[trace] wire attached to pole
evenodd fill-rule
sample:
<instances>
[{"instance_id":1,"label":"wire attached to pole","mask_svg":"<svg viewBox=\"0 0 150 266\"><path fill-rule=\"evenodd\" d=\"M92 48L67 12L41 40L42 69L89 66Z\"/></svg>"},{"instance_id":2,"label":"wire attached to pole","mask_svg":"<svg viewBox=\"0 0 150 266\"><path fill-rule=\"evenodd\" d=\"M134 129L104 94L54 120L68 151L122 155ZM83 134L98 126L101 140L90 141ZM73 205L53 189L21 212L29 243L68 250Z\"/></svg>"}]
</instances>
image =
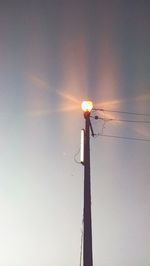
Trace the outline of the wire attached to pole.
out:
<instances>
[{"instance_id":1,"label":"wire attached to pole","mask_svg":"<svg viewBox=\"0 0 150 266\"><path fill-rule=\"evenodd\" d=\"M139 141L150 142L150 139L146 139L140 138L131 137L119 136L115 135L103 134L99 133L95 135L99 136L103 136L101 137L105 136L103 137L116 138L121 139L132 140Z\"/></svg>"},{"instance_id":2,"label":"wire attached to pole","mask_svg":"<svg viewBox=\"0 0 150 266\"><path fill-rule=\"evenodd\" d=\"M80 164L82 163L75 158L79 155L80 151L80 147L79 149L74 155L74 159L75 163Z\"/></svg>"},{"instance_id":3,"label":"wire attached to pole","mask_svg":"<svg viewBox=\"0 0 150 266\"><path fill-rule=\"evenodd\" d=\"M150 117L150 114L141 113L131 112L116 110L111 110L100 108L94 108L91 110L96 111L111 112L123 114L132 115L141 116L145 116Z\"/></svg>"},{"instance_id":4,"label":"wire attached to pole","mask_svg":"<svg viewBox=\"0 0 150 266\"><path fill-rule=\"evenodd\" d=\"M149 125L150 121L139 121L131 120L117 119L113 119L103 118L96 115L94 116L89 116L94 119L103 121L102 130L101 128L101 133L94 134L95 137L102 136L112 138L124 139L129 140L142 141L146 142L150 142L150 139L141 138L133 137L117 136L119 135L104 134L104 132L105 126L107 122L116 121L129 122L133 122L148 123ZM104 111L103 109L102 111Z\"/></svg>"}]
</instances>

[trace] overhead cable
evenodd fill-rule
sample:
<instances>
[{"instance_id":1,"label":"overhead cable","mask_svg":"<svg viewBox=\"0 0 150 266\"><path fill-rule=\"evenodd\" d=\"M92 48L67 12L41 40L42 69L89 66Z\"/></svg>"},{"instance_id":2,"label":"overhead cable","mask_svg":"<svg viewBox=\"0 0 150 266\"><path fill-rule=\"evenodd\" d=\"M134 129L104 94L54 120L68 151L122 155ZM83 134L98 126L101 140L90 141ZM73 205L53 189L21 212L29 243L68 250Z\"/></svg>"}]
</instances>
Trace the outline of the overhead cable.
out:
<instances>
[{"instance_id":1,"label":"overhead cable","mask_svg":"<svg viewBox=\"0 0 150 266\"><path fill-rule=\"evenodd\" d=\"M141 113L131 112L116 110L111 110L100 108L93 108L93 111L98 111L113 112L123 114L133 115L140 116L145 116L150 117L150 114Z\"/></svg>"},{"instance_id":2,"label":"overhead cable","mask_svg":"<svg viewBox=\"0 0 150 266\"><path fill-rule=\"evenodd\" d=\"M91 117L93 118L103 120L109 122L109 121L124 122L137 123L141 123L150 124L150 121L142 120L134 120L120 119L115 119L117 118L110 119L102 117L94 116L96 117Z\"/></svg>"},{"instance_id":3,"label":"overhead cable","mask_svg":"<svg viewBox=\"0 0 150 266\"><path fill-rule=\"evenodd\" d=\"M114 138L121 139L132 140L139 141L150 142L150 139L145 139L141 138L131 137L120 136L114 135L105 134L97 133L99 134L95 134L95 136L103 136L101 137L105 136L104 137Z\"/></svg>"}]
</instances>

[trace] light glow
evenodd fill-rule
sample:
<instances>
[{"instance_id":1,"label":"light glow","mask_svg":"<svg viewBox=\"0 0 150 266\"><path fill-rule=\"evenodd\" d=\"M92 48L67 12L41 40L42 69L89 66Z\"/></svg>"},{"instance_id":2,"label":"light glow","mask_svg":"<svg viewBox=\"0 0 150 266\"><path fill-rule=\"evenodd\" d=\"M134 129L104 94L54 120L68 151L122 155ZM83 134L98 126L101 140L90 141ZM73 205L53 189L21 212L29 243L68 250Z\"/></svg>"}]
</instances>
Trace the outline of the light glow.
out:
<instances>
[{"instance_id":1,"label":"light glow","mask_svg":"<svg viewBox=\"0 0 150 266\"><path fill-rule=\"evenodd\" d=\"M90 113L93 107L93 105L92 101L83 101L81 105L83 111L85 112L89 112Z\"/></svg>"}]
</instances>

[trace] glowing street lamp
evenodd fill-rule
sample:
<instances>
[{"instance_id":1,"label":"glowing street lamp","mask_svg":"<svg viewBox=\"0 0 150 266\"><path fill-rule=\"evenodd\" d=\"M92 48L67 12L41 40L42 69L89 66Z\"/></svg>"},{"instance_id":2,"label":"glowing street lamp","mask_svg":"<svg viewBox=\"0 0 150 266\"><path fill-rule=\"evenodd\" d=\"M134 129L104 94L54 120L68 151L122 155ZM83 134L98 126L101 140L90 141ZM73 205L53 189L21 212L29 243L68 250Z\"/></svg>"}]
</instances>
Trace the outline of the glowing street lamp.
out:
<instances>
[{"instance_id":1,"label":"glowing street lamp","mask_svg":"<svg viewBox=\"0 0 150 266\"><path fill-rule=\"evenodd\" d=\"M81 162L84 166L84 227L83 248L83 266L93 266L92 242L92 228L91 207L91 187L90 168L90 130L91 128L92 136L94 136L93 130L92 127L90 120L90 114L92 110L94 104L90 101L83 101L81 106L84 113L85 123L85 129L81 131Z\"/></svg>"},{"instance_id":2,"label":"glowing street lamp","mask_svg":"<svg viewBox=\"0 0 150 266\"><path fill-rule=\"evenodd\" d=\"M93 104L92 101L83 101L81 105L82 111L83 109L85 120L88 116L89 117L90 114L93 108Z\"/></svg>"},{"instance_id":3,"label":"glowing street lamp","mask_svg":"<svg viewBox=\"0 0 150 266\"><path fill-rule=\"evenodd\" d=\"M92 111L93 105L92 101L83 101L81 105L83 111L86 112L90 113Z\"/></svg>"}]
</instances>

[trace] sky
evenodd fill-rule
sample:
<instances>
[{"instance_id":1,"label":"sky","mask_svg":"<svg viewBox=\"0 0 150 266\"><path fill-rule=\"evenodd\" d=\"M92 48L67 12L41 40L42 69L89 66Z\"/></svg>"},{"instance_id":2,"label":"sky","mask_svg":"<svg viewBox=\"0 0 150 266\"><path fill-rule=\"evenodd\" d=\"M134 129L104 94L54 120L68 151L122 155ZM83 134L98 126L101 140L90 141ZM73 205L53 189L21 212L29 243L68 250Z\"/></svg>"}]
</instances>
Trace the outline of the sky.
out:
<instances>
[{"instance_id":1,"label":"sky","mask_svg":"<svg viewBox=\"0 0 150 266\"><path fill-rule=\"evenodd\" d=\"M0 165L0 266L64 266L68 265L77 266L80 261L80 243L82 228L83 202L83 166L79 163L80 157L80 131L84 126L85 121L80 107L82 100L91 99L95 107L113 111L118 110L131 113L150 114L150 55L149 51L150 43L150 2L146 0L91 0L17 0L0 0ZM146 141L122 139L103 136L91 139L91 169L93 256L94 266L150 266L150 258L150 142ZM141 123L117 121L108 119L135 120L150 121L150 116L138 116L104 111L95 113L106 121L91 119L94 131L103 135L111 135L150 140L149 123Z\"/></svg>"}]
</instances>

